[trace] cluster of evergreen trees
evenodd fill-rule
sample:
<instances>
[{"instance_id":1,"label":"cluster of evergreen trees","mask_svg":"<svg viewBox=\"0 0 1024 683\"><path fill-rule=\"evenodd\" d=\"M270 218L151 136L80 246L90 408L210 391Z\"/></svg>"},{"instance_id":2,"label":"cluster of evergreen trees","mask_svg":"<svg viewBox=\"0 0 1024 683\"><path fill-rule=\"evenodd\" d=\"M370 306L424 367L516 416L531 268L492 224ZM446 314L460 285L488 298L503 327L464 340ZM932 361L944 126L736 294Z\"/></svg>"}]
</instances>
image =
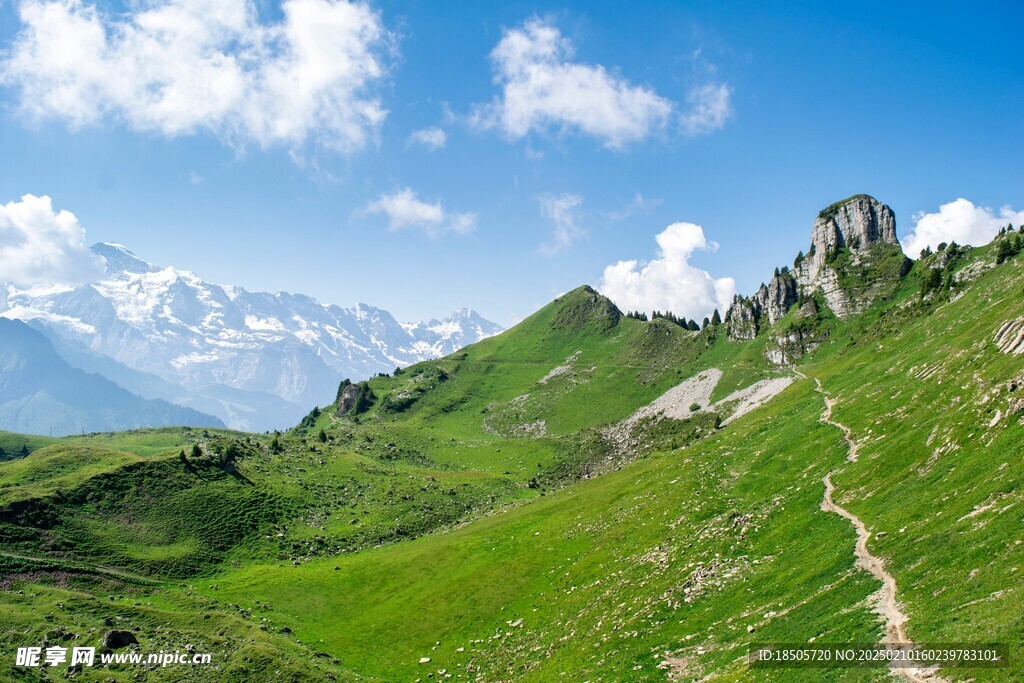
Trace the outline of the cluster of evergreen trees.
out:
<instances>
[{"instance_id":1,"label":"cluster of evergreen trees","mask_svg":"<svg viewBox=\"0 0 1024 683\"><path fill-rule=\"evenodd\" d=\"M30 453L27 444L22 446L23 447L19 450L10 454L22 457L29 455ZM0 459L4 459L8 457L9 454L0 446Z\"/></svg>"},{"instance_id":2,"label":"cluster of evergreen trees","mask_svg":"<svg viewBox=\"0 0 1024 683\"><path fill-rule=\"evenodd\" d=\"M1016 233L1012 224L1010 224L1006 227L1001 229L998 236L998 242L996 252L996 263L1000 264L1020 253L1024 248L1024 225Z\"/></svg>"},{"instance_id":3,"label":"cluster of evergreen trees","mask_svg":"<svg viewBox=\"0 0 1024 683\"><path fill-rule=\"evenodd\" d=\"M939 268L929 265L921 275L920 297L922 301L926 295L934 291L947 292L955 287L956 283L953 272L957 261L967 251L955 242L948 244L944 242L939 244L935 253L940 254L945 253L945 262L943 267ZM927 246L921 253L921 258L925 259L934 253Z\"/></svg>"},{"instance_id":4,"label":"cluster of evergreen trees","mask_svg":"<svg viewBox=\"0 0 1024 683\"><path fill-rule=\"evenodd\" d=\"M705 317L700 325L696 320L687 320L685 317L677 316L670 311L662 312L656 310L652 312L650 320L655 320L662 319L673 323L685 329L692 331L699 331L706 328L711 325L719 325L722 321L719 311L716 308L711 318ZM649 321L646 312L633 311L626 312L626 317L645 322Z\"/></svg>"}]
</instances>

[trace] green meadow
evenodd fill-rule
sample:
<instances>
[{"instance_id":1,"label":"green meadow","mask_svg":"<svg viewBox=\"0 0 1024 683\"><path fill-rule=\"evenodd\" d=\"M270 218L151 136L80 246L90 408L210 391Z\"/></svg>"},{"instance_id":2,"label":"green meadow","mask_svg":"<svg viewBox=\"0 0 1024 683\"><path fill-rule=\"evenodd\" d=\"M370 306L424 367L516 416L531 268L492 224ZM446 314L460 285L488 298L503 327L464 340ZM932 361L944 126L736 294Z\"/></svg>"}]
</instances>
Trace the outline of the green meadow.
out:
<instances>
[{"instance_id":1,"label":"green meadow","mask_svg":"<svg viewBox=\"0 0 1024 683\"><path fill-rule=\"evenodd\" d=\"M791 367L776 367L765 358L771 336L797 325L794 311L750 342L730 341L722 324L693 333L667 321L629 319L589 287L570 291L512 329L452 355L365 382L358 410L322 405L297 427L281 435L173 428L50 439L0 433L7 460L0 462L0 678L55 681L66 672L14 667L16 647L58 643L98 647L111 627L132 631L142 652L192 649L215 656L210 666L147 669L125 665L82 669L73 679L88 681L416 681L883 680L886 669L750 669L746 656L752 642L878 642L885 627L873 606L880 583L855 563L856 531L846 519L821 509L824 476L832 471L836 501L861 519L872 533L868 546L892 574L915 642L1010 642L1009 669L941 669L945 680L1022 681L1024 525L1020 483L1024 477L1024 357L1002 352L992 340L1002 323L1024 316L1024 262L1013 258L997 264L996 245L968 251L949 267L951 286L930 288L923 258L892 294L849 320L824 314L811 323L821 344ZM710 402L774 376L795 378L779 395L727 425L704 405L681 419L626 421L633 413L705 369L722 370ZM837 401L831 418L850 428L861 457L850 463L842 431L820 419L826 406L814 380ZM611 437L618 428L628 435L626 447Z\"/></svg>"}]
</instances>

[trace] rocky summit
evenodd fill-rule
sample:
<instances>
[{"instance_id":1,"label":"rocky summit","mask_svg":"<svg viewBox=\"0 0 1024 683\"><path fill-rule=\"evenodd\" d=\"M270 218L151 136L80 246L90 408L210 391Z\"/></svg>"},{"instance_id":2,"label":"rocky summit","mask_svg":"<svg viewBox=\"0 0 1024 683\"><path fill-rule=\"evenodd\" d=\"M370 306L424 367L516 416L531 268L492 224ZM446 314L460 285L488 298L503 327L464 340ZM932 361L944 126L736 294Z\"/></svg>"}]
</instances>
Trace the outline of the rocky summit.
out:
<instances>
[{"instance_id":1,"label":"rocky summit","mask_svg":"<svg viewBox=\"0 0 1024 683\"><path fill-rule=\"evenodd\" d=\"M730 337L735 340L752 340L759 330L775 324L795 305L818 295L825 306L837 317L845 318L862 311L881 296L891 291L909 266L896 236L894 213L890 208L869 195L859 194L829 206L819 213L813 225L809 251L798 253L791 271L788 266L776 270L772 278L751 296L735 296L726 315Z\"/></svg>"}]
</instances>

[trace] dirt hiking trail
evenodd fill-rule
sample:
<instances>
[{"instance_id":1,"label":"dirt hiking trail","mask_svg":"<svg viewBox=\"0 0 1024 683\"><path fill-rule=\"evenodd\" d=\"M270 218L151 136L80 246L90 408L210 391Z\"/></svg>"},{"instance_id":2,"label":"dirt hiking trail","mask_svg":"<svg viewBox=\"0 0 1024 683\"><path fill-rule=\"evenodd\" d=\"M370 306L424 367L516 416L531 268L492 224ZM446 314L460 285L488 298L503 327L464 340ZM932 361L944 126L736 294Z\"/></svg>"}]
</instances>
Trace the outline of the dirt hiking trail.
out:
<instances>
[{"instance_id":1,"label":"dirt hiking trail","mask_svg":"<svg viewBox=\"0 0 1024 683\"><path fill-rule=\"evenodd\" d=\"M855 528L857 535L855 554L857 566L868 571L882 583L882 588L873 596L876 606L876 612L883 617L885 624L885 635L881 643L888 645L893 644L913 645L904 628L908 618L898 604L896 580L886 569L882 559L873 555L867 547L871 535L862 520L835 502L833 496L835 489L831 479L835 469L823 478L825 488L821 509L838 515L849 521ZM832 411L836 402L823 388L820 380L815 377L816 391L822 394L826 407L821 417L822 421L840 429L849 450L847 459L850 463L858 460L858 447L852 436L850 428L832 418ZM908 680L920 683L936 683L943 680L936 674L934 669L892 667L892 672ZM807 377L798 372L801 377Z\"/></svg>"}]
</instances>

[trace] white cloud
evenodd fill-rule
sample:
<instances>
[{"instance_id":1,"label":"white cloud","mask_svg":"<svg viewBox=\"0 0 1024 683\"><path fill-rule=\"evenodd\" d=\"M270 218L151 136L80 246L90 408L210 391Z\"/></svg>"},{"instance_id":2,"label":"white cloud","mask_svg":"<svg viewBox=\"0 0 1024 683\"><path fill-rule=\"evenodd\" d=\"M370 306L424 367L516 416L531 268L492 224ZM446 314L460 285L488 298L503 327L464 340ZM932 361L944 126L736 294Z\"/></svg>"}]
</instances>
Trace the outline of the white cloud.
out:
<instances>
[{"instance_id":1,"label":"white cloud","mask_svg":"<svg viewBox=\"0 0 1024 683\"><path fill-rule=\"evenodd\" d=\"M54 214L51 197L26 194L18 202L12 201L0 206L0 276L4 281L23 286L46 284L76 284L91 281L103 274L104 261L85 246L85 233L74 214L64 210Z\"/></svg>"},{"instance_id":2,"label":"white cloud","mask_svg":"<svg viewBox=\"0 0 1024 683\"><path fill-rule=\"evenodd\" d=\"M722 128L727 120L732 116L731 94L733 90L725 83L709 83L691 89L687 97L688 110L682 114L681 120L684 131L691 136L709 133Z\"/></svg>"},{"instance_id":3,"label":"white cloud","mask_svg":"<svg viewBox=\"0 0 1024 683\"><path fill-rule=\"evenodd\" d=\"M542 254L550 256L567 247L586 235L586 231L579 225L579 211L583 201L583 196L576 194L564 193L559 195L544 194L539 197L541 214L552 221L555 226L552 242L543 244L539 248Z\"/></svg>"},{"instance_id":4,"label":"white cloud","mask_svg":"<svg viewBox=\"0 0 1024 683\"><path fill-rule=\"evenodd\" d=\"M192 185L198 185L203 184L206 180L206 178L193 170L189 172L189 180Z\"/></svg>"},{"instance_id":5,"label":"white cloud","mask_svg":"<svg viewBox=\"0 0 1024 683\"><path fill-rule=\"evenodd\" d=\"M939 211L935 213L919 213L914 216L915 225L912 231L902 239L904 252L913 258L917 258L921 251L926 247L936 248L939 243L955 241L962 245L967 244L978 246L988 243L994 238L1000 228L1012 222L1016 227L1024 223L1024 211L1015 211L1008 205L1000 208L998 215L989 207L976 206L967 199L959 198L954 201L940 206Z\"/></svg>"},{"instance_id":6,"label":"white cloud","mask_svg":"<svg viewBox=\"0 0 1024 683\"><path fill-rule=\"evenodd\" d=\"M553 24L532 18L520 27L507 30L490 55L495 70L494 81L502 91L491 103L477 107L470 119L480 127L501 129L509 138L518 139L533 131L544 131L550 128L575 129L601 140L606 147L617 148L644 138L667 123L674 110L674 104L646 87L634 85L600 65L590 65L573 62L573 46Z\"/></svg>"},{"instance_id":7,"label":"white cloud","mask_svg":"<svg viewBox=\"0 0 1024 683\"><path fill-rule=\"evenodd\" d=\"M0 67L0 81L17 89L21 108L35 118L64 120L74 129L112 119L137 130L172 136L208 131L235 146L253 142L264 148L279 143L294 150L310 144L341 153L356 151L372 140L387 113L373 91L386 74L385 62L395 38L382 26L379 15L363 2L342 0L285 0L281 7L284 19L277 23L260 22L254 0L159 0L128 4L133 9L123 15L102 11L79 0L25 0L18 6L22 27Z\"/></svg>"},{"instance_id":8,"label":"white cloud","mask_svg":"<svg viewBox=\"0 0 1024 683\"><path fill-rule=\"evenodd\" d=\"M659 250L656 258L649 262L639 262L635 260L621 261L605 268L599 289L622 309L650 312L654 310L670 311L677 315L699 320L718 308L723 315L735 292L735 281L730 277L714 279L709 273L690 264L688 260L695 251L715 251L719 245L707 241L700 225L679 222L670 225L656 237Z\"/></svg>"},{"instance_id":9,"label":"white cloud","mask_svg":"<svg viewBox=\"0 0 1024 683\"><path fill-rule=\"evenodd\" d=\"M447 140L447 135L443 129L436 127L431 127L414 131L410 136L409 143L420 145L432 151L436 151L445 147Z\"/></svg>"},{"instance_id":10,"label":"white cloud","mask_svg":"<svg viewBox=\"0 0 1024 683\"><path fill-rule=\"evenodd\" d=\"M406 188L390 194L383 194L376 200L370 203L363 209L363 213L369 215L385 215L388 220L388 229L393 232L408 229L420 229L433 238L446 233L453 233L461 235L469 234L475 230L477 217L475 213L458 213L446 211L440 200L430 203L421 201L413 190Z\"/></svg>"}]
</instances>

